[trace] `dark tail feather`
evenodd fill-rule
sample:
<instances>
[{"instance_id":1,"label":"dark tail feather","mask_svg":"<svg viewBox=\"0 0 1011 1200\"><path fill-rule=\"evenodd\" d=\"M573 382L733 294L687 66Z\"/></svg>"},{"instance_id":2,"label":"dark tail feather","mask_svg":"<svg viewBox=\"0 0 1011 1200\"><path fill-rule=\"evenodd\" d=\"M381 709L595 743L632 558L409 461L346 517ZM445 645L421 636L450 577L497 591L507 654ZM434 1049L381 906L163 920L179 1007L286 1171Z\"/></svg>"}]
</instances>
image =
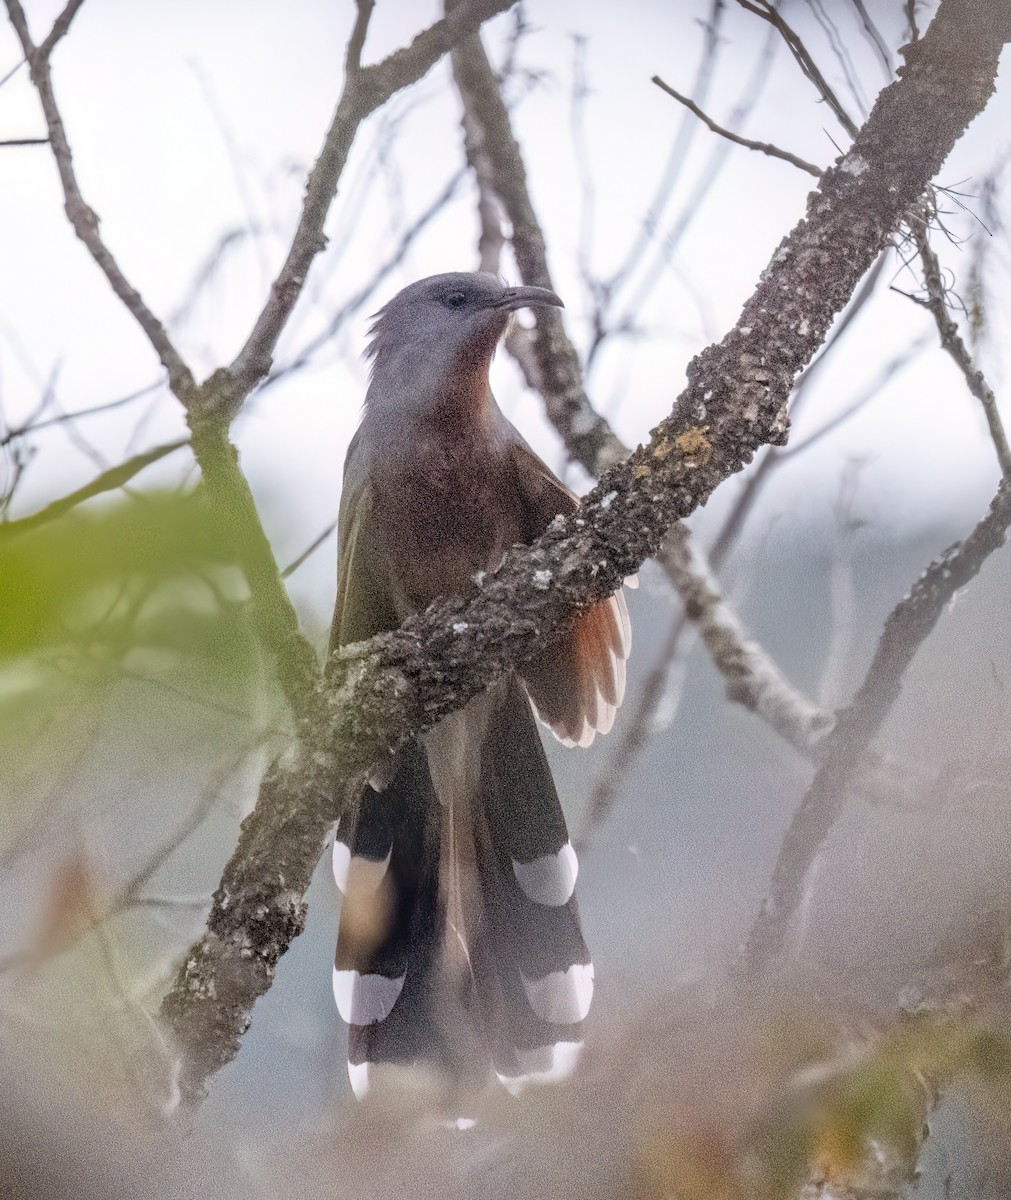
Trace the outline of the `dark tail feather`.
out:
<instances>
[{"instance_id":1,"label":"dark tail feather","mask_svg":"<svg viewBox=\"0 0 1011 1200\"><path fill-rule=\"evenodd\" d=\"M582 935L574 890L578 865L527 695L516 677L511 675L493 690L494 707L489 716L482 753L478 801L483 819L473 822L485 917L475 949L475 983L488 1026L495 1070L507 1081L530 1075L567 1074L575 1059L593 993L593 967Z\"/></svg>"},{"instance_id":2,"label":"dark tail feather","mask_svg":"<svg viewBox=\"0 0 1011 1200\"><path fill-rule=\"evenodd\" d=\"M361 1096L368 1087L368 1064L399 1063L445 1058L436 1022L434 989L443 925L439 895L439 804L433 791L424 749L412 743L400 751L391 783L381 792L367 785L354 814L342 819L334 846L334 875L344 895L334 971L334 992L340 1014L349 1024L349 1072L355 1093Z\"/></svg>"},{"instance_id":3,"label":"dark tail feather","mask_svg":"<svg viewBox=\"0 0 1011 1200\"><path fill-rule=\"evenodd\" d=\"M368 1086L369 1064L431 1062L455 1078L484 1076L491 1064L507 1085L528 1075L565 1075L574 1063L593 990L593 968L582 936L574 893L577 865L527 694L511 674L437 727L422 746L413 743L400 750L391 782L382 792L366 787L353 820L342 820L334 850L334 872L345 896L334 973L334 990L339 1010L349 1025L349 1068L356 1095Z\"/></svg>"}]
</instances>

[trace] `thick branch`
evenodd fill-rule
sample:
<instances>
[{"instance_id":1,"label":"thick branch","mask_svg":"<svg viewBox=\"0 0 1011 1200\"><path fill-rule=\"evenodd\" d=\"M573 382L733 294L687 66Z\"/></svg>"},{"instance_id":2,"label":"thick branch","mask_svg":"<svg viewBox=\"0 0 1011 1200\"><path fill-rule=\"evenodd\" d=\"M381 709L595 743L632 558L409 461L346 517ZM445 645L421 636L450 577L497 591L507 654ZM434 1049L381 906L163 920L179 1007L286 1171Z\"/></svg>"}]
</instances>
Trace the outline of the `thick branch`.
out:
<instances>
[{"instance_id":1,"label":"thick branch","mask_svg":"<svg viewBox=\"0 0 1011 1200\"><path fill-rule=\"evenodd\" d=\"M240 843L222 878L204 936L190 951L163 1005L163 1016L182 1056L181 1089L186 1101L198 1100L214 1072L234 1057L257 997L270 986L278 959L304 925L306 891L332 825L342 810L346 787L387 751L466 702L510 666L531 657L591 604L609 595L659 547L667 529L704 501L718 484L749 461L760 445L785 439L787 402L795 376L814 354L838 312L967 126L991 96L1001 48L1011 33L1011 10L995 1L942 0L937 16L897 82L884 90L849 153L825 173L803 219L780 245L733 330L694 359L674 411L624 464L610 469L572 517L555 520L535 545L516 547L471 601L443 599L393 633L344 649L330 662L329 685L299 743L267 772L256 809L243 825Z\"/></svg>"}]
</instances>

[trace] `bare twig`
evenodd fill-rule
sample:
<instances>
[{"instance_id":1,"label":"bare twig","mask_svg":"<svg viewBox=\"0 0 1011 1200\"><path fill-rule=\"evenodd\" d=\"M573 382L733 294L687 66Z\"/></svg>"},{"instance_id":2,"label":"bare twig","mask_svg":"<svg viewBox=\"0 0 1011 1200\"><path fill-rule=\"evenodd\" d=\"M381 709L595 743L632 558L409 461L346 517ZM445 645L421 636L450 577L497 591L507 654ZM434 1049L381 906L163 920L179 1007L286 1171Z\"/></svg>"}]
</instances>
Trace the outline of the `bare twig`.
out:
<instances>
[{"instance_id":1,"label":"bare twig","mask_svg":"<svg viewBox=\"0 0 1011 1200\"><path fill-rule=\"evenodd\" d=\"M812 82L844 128L851 137L856 135L857 127L811 56L799 35L785 20L777 9L767 0L758 0L757 4L748 0L736 0L741 6L771 24L781 35L804 73Z\"/></svg>"},{"instance_id":2,"label":"bare twig","mask_svg":"<svg viewBox=\"0 0 1011 1200\"><path fill-rule=\"evenodd\" d=\"M83 4L83 0L69 0L54 22L49 33L39 47L39 52L43 58L48 59L56 45L66 34L74 17Z\"/></svg>"},{"instance_id":3,"label":"bare twig","mask_svg":"<svg viewBox=\"0 0 1011 1200\"><path fill-rule=\"evenodd\" d=\"M745 946L742 967L749 975L766 970L784 947L792 923L804 899L811 873L827 836L845 803L847 787L900 693L904 673L953 596L979 572L989 555L1003 544L1011 519L1011 480L1004 477L986 515L963 541L953 545L931 564L887 620L866 678L850 705L839 712L835 727L825 744L825 756L786 834L765 900Z\"/></svg>"},{"instance_id":4,"label":"bare twig","mask_svg":"<svg viewBox=\"0 0 1011 1200\"><path fill-rule=\"evenodd\" d=\"M349 75L359 72L361 68L361 59L368 28L374 7L375 0L356 0L357 10L356 21L347 45L346 62L346 70Z\"/></svg>"},{"instance_id":5,"label":"bare twig","mask_svg":"<svg viewBox=\"0 0 1011 1200\"><path fill-rule=\"evenodd\" d=\"M227 369L219 373L208 402L215 411L233 415L254 386L268 375L277 341L300 295L313 259L325 247L323 228L352 143L362 121L398 92L421 78L458 41L480 27L483 22L510 7L514 0L467 0L416 37L410 45L372 66L355 65L353 46L349 46L349 72L319 156L307 180L305 201L288 255L271 288L270 295L242 349ZM372 4L360 3L352 41L358 36L363 43Z\"/></svg>"},{"instance_id":6,"label":"bare twig","mask_svg":"<svg viewBox=\"0 0 1011 1200\"><path fill-rule=\"evenodd\" d=\"M291 576L336 530L338 522L335 518L298 556L281 571L281 577L285 579Z\"/></svg>"},{"instance_id":7,"label":"bare twig","mask_svg":"<svg viewBox=\"0 0 1011 1200\"><path fill-rule=\"evenodd\" d=\"M699 212L704 210L706 199L729 158L732 145L721 138L712 146L706 162L689 194L685 198L676 217L661 237L658 229L655 234L655 254L652 262L630 295L626 297L622 315L611 320L619 326L639 311L667 271L673 270L677 250ZM727 119L727 127L735 131L752 110L769 79L778 41L774 29L770 27L768 34L757 56L754 67L744 82L736 102Z\"/></svg>"},{"instance_id":8,"label":"bare twig","mask_svg":"<svg viewBox=\"0 0 1011 1200\"><path fill-rule=\"evenodd\" d=\"M910 226L923 267L927 296L926 304L934 318L938 331L942 348L948 353L962 373L970 392L982 406L1002 474L1006 477L1011 476L1011 450L993 391L960 335L957 324L949 312L939 261L931 246L926 227L914 219Z\"/></svg>"},{"instance_id":9,"label":"bare twig","mask_svg":"<svg viewBox=\"0 0 1011 1200\"><path fill-rule=\"evenodd\" d=\"M180 1086L184 1102L197 1102L215 1071L234 1058L256 999L270 987L280 957L305 925L305 893L348 789L390 748L432 726L513 665L535 655L591 605L613 593L658 547L675 520L684 518L764 443L784 440L791 385L901 220L945 160L959 134L990 99L1003 42L1011 38L1011 14L1001 0L987 3L987 20L979 19L980 0L943 0L912 64L880 97L848 154L825 172L801 220L776 251L731 332L695 357L673 412L626 462L608 470L573 515L555 520L533 545L514 547L472 600L442 599L395 631L338 651L328 665L328 686L295 747L271 766L218 889L204 936L189 952L161 1010L182 1060Z\"/></svg>"},{"instance_id":10,"label":"bare twig","mask_svg":"<svg viewBox=\"0 0 1011 1200\"><path fill-rule=\"evenodd\" d=\"M154 393L163 386L163 381L159 380L123 397L87 408L68 412L61 412L49 418L37 419L38 414L22 425L9 430L0 437L0 449L21 438L43 429L107 412L125 406Z\"/></svg>"},{"instance_id":11,"label":"bare twig","mask_svg":"<svg viewBox=\"0 0 1011 1200\"><path fill-rule=\"evenodd\" d=\"M0 148L45 145L49 143L49 138L15 138L11 139L0 139Z\"/></svg>"},{"instance_id":12,"label":"bare twig","mask_svg":"<svg viewBox=\"0 0 1011 1200\"><path fill-rule=\"evenodd\" d=\"M177 450L189 444L189 438L182 438L153 448L105 471L87 484L69 494L54 501L36 513L0 525L0 540L28 532L61 516L78 505L95 496L122 488L142 470Z\"/></svg>"},{"instance_id":13,"label":"bare twig","mask_svg":"<svg viewBox=\"0 0 1011 1200\"><path fill-rule=\"evenodd\" d=\"M662 90L680 103L696 116L713 132L734 143L769 156L778 158L818 178L822 173L822 169L772 144L748 139L718 124L688 97L683 95L666 83L658 76L652 76L652 82Z\"/></svg>"},{"instance_id":14,"label":"bare twig","mask_svg":"<svg viewBox=\"0 0 1011 1200\"><path fill-rule=\"evenodd\" d=\"M261 386L262 391L309 365L317 353L331 341L352 315L360 310L378 288L404 260L419 236L453 198L466 172L462 169L455 173L435 198L401 234L391 253L356 292L329 315L325 327L304 343L290 359L274 367Z\"/></svg>"},{"instance_id":15,"label":"bare twig","mask_svg":"<svg viewBox=\"0 0 1011 1200\"><path fill-rule=\"evenodd\" d=\"M888 45L869 13L864 0L851 0L858 13L868 37L876 49L881 59L886 80L891 79L894 73L894 66Z\"/></svg>"},{"instance_id":16,"label":"bare twig","mask_svg":"<svg viewBox=\"0 0 1011 1200\"><path fill-rule=\"evenodd\" d=\"M659 184L642 223L622 264L607 282L612 293L634 272L657 230L665 207L683 168L685 158L698 126L686 113L674 141ZM718 50L721 43L720 30L726 9L726 0L711 0L708 16L703 24L704 42L691 93L697 104L705 104L714 75Z\"/></svg>"},{"instance_id":17,"label":"bare twig","mask_svg":"<svg viewBox=\"0 0 1011 1200\"><path fill-rule=\"evenodd\" d=\"M32 81L38 93L49 134L49 139L63 188L67 216L78 238L83 242L106 277L117 296L141 327L166 370L173 391L184 403L189 401L196 387L192 374L173 344L161 322L147 306L139 293L129 282L99 234L97 215L84 201L75 173L72 153L54 93L49 57L53 48L66 31L82 0L73 0L64 10L47 39L38 48L33 43L20 0L5 0L8 13L29 65Z\"/></svg>"}]
</instances>

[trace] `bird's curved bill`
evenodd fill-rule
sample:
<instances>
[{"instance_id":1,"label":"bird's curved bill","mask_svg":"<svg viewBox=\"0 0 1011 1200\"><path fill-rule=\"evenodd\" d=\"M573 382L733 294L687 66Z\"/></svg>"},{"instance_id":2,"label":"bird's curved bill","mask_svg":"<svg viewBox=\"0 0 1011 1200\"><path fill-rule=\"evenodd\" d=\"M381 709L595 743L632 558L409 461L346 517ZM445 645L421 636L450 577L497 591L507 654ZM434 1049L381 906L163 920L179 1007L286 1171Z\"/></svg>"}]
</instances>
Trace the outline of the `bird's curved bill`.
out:
<instances>
[{"instance_id":1,"label":"bird's curved bill","mask_svg":"<svg viewBox=\"0 0 1011 1200\"><path fill-rule=\"evenodd\" d=\"M513 310L529 306L549 306L564 307L563 301L552 291L546 288L535 286L519 286L504 289L500 299L495 303L495 307L509 310Z\"/></svg>"}]
</instances>

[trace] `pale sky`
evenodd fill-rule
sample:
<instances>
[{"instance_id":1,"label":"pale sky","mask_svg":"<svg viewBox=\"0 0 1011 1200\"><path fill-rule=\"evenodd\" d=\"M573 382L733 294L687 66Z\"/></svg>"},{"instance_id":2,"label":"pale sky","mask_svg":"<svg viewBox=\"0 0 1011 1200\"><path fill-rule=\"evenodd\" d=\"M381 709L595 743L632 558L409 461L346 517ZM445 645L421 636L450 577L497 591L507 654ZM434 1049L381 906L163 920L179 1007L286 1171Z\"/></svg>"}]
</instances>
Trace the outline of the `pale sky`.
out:
<instances>
[{"instance_id":1,"label":"pale sky","mask_svg":"<svg viewBox=\"0 0 1011 1200\"><path fill-rule=\"evenodd\" d=\"M85 195L101 217L103 235L128 274L201 377L236 352L264 298L296 220L305 170L316 154L340 85L342 54L354 6L329 0L176 0L171 4L88 0L54 58L55 78ZM649 81L654 72L688 92L696 71L707 2L640 0L620 6L532 1L518 62L537 82L514 81L515 118L571 332L586 345L588 300L577 266L582 229L588 226L591 269L603 275L620 265L641 229L683 113ZM778 242L800 216L812 179L785 163L735 148L700 206L688 202L720 141L696 124L686 168L659 223L660 241L688 204L691 217L670 265L634 276L617 309L634 312L645 336L606 344L588 384L591 395L628 442L640 441L675 399L688 358L727 330ZM10 425L32 411L50 377L62 409L81 409L126 394L160 378L151 350L67 226L49 150L41 146L0 151L0 400ZM253 399L234 431L282 563L295 556L336 513L342 459L363 398L365 316L412 277L476 265L476 227L469 179L453 201L309 371ZM928 523L953 508L982 512L997 476L984 425L949 361L932 349L894 379L862 413L783 474L767 501L771 516L835 502L846 463L860 457L863 514L877 521ZM319 260L277 358L283 363L374 271L396 245L396 230L427 207L460 164L458 105L443 63L360 131L329 225L333 250ZM105 464L179 434L183 423L175 400L165 393L78 426L97 460L59 428L43 435L12 510L19 515L89 480ZM903 297L881 293L812 397L797 436L851 403L891 357L931 329L927 315ZM770 74L743 131L822 165L848 139L778 44ZM847 3L790 1L784 12L809 39L832 84L860 117L817 18L829 12L839 24L866 97L883 83L882 64ZM972 210L985 172L1008 150L1011 107L1006 83L940 173ZM707 107L726 122L765 44L765 26L730 3L722 27L724 42ZM369 34L365 60L374 62L438 16L437 4L379 1ZM499 399L545 456L562 470L561 448L503 354L494 368ZM0 89L0 138L39 134L42 120L23 69ZM291 580L298 603L320 621L333 596L332 542ZM586 38L583 68L589 89L582 116L593 211L587 209L573 134L575 35ZM964 282L984 229L958 211L951 224L969 240L959 247L937 240L944 263ZM262 236L233 243L187 316L173 318L222 236L253 228ZM1007 339L993 337L980 353L998 392L1008 376ZM894 46L901 32L901 5L881 0L870 8ZM180 453L137 479L141 487L176 478L188 460ZM62 6L53 0L31 0L26 9L39 37ZM1009 261L998 244L1000 302L991 313L995 325L1007 320ZM498 59L512 24L507 16L487 26L486 41ZM5 23L0 32L0 75L18 61L13 35ZM889 272L900 288L915 286L908 273ZM398 121L392 148L383 123Z\"/></svg>"}]
</instances>

